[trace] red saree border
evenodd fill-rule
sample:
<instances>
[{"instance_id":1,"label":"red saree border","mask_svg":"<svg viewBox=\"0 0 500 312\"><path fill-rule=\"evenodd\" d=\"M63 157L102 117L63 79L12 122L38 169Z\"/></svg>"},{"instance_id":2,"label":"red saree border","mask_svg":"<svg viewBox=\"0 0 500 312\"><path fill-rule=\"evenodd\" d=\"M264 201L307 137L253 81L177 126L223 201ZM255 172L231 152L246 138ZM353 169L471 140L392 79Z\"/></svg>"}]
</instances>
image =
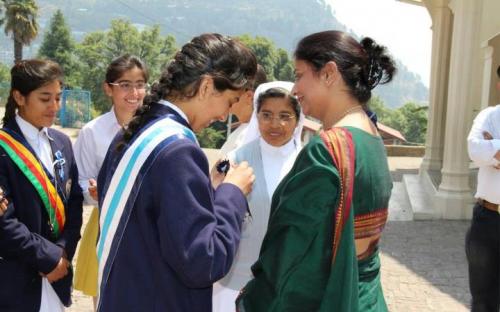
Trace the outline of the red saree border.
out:
<instances>
[{"instance_id":1,"label":"red saree border","mask_svg":"<svg viewBox=\"0 0 500 312\"><path fill-rule=\"evenodd\" d=\"M349 216L352 205L352 200L355 171L355 149L351 133L345 128L336 127L328 130L323 130L319 134L333 160L334 164L339 172L341 182L340 185L340 197L334 218L334 234L332 246L332 264L335 260L344 226Z\"/></svg>"},{"instance_id":2,"label":"red saree border","mask_svg":"<svg viewBox=\"0 0 500 312\"><path fill-rule=\"evenodd\" d=\"M379 234L383 231L388 217L388 209L384 208L376 211L360 215L354 216L354 229L355 239L364 238Z\"/></svg>"}]
</instances>

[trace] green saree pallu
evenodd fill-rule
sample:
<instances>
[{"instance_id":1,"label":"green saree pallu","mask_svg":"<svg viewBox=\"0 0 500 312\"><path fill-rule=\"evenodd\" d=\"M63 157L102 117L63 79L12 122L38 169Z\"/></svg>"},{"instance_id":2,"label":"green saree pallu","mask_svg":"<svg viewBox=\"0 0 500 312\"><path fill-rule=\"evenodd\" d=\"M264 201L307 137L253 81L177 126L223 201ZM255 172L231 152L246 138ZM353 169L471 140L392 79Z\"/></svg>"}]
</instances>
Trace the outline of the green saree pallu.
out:
<instances>
[{"instance_id":1,"label":"green saree pallu","mask_svg":"<svg viewBox=\"0 0 500 312\"><path fill-rule=\"evenodd\" d=\"M312 139L299 155L291 171L279 185L273 197L271 215L267 233L262 246L259 259L252 268L254 278L242 291L238 304L240 311L250 312L257 311L332 311L334 306L336 311L356 311L358 298L358 271L354 239L353 212L350 208L354 165L354 148L349 132L339 128ZM323 142L327 139L337 139L343 142L334 142L337 155L343 151L342 158L335 160L330 152L334 147ZM338 170L336 165L344 166L342 170Z\"/></svg>"},{"instance_id":2,"label":"green saree pallu","mask_svg":"<svg viewBox=\"0 0 500 312\"><path fill-rule=\"evenodd\" d=\"M258 260L252 267L254 278L242 290L236 302L238 312L291 311L337 311L341 312L362 311L386 311L385 302L379 303L382 295L380 287L378 257L375 246L370 249L372 259L366 256L367 268L359 265L354 242L356 235L355 209L353 209L354 183L358 173L357 160L358 146L353 139L353 134L362 141L364 135L360 129L350 131L346 128L333 128L313 138L299 155L292 169L279 185L273 196L270 220ZM373 230L371 218L363 219L358 224L358 228ZM385 160L385 151L382 144L383 157Z\"/></svg>"}]
</instances>

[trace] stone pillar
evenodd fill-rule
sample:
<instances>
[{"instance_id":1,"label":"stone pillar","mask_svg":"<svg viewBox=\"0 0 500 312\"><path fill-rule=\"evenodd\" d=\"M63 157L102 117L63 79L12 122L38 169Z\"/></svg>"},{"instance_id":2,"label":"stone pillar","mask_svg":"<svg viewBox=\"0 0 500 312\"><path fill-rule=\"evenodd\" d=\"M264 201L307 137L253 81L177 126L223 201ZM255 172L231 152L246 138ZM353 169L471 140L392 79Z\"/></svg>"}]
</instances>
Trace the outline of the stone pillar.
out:
<instances>
[{"instance_id":1,"label":"stone pillar","mask_svg":"<svg viewBox=\"0 0 500 312\"><path fill-rule=\"evenodd\" d=\"M450 4L454 14L453 31L450 62L448 93L443 160L442 180L437 193L433 202L435 211L440 211L443 218L448 219L459 219L470 218L471 214L473 199L469 183L470 174L466 140L471 125L474 103L480 102L480 71L481 65L479 51L480 51L479 36L482 0L453 0Z\"/></svg>"},{"instance_id":2,"label":"stone pillar","mask_svg":"<svg viewBox=\"0 0 500 312\"><path fill-rule=\"evenodd\" d=\"M482 83L481 105L480 110L484 109L490 105L492 101L491 93L492 79L492 74L493 60L494 48L488 45L487 42L482 45L482 49L484 54L483 76ZM493 81L497 81L494 78Z\"/></svg>"},{"instance_id":3,"label":"stone pillar","mask_svg":"<svg viewBox=\"0 0 500 312\"><path fill-rule=\"evenodd\" d=\"M448 90L448 80L453 19L452 13L448 5L448 0L428 3L428 9L432 19L432 28L433 32L432 43L431 66L430 91L425 154L420 169L421 174L428 170L441 170L442 166L446 113L446 109Z\"/></svg>"}]
</instances>

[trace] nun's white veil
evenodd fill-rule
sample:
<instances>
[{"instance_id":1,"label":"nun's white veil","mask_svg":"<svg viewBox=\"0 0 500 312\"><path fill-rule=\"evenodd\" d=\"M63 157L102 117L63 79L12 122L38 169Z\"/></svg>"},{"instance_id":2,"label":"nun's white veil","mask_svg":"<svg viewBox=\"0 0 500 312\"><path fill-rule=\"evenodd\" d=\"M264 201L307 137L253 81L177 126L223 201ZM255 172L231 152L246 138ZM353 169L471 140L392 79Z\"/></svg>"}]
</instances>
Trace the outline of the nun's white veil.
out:
<instances>
[{"instance_id":1,"label":"nun's white veil","mask_svg":"<svg viewBox=\"0 0 500 312\"><path fill-rule=\"evenodd\" d=\"M292 82L280 81L274 81L265 83L259 85L255 91L253 99L253 111L245 136L242 141L242 145L250 142L256 139L261 136L258 125L257 114L257 108L258 98L260 94L272 88L281 88L287 90L291 92L294 84ZM304 123L305 117L301 110L299 118L298 123L294 131L293 138L296 148L299 152L302 146L301 141L301 136Z\"/></svg>"}]
</instances>

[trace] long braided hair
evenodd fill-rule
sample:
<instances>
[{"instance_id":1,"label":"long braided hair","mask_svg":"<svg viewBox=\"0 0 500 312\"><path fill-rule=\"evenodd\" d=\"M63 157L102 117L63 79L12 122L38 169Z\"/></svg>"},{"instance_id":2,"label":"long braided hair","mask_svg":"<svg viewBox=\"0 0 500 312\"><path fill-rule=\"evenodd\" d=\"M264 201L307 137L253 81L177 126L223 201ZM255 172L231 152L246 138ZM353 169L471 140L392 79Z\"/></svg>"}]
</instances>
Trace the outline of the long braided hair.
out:
<instances>
[{"instance_id":1,"label":"long braided hair","mask_svg":"<svg viewBox=\"0 0 500 312\"><path fill-rule=\"evenodd\" d=\"M164 99L174 102L180 99L187 99L196 96L202 79L207 76L212 77L215 89L221 92L225 90L238 90L252 87L257 67L256 59L253 53L240 42L229 37L214 33L209 33L195 37L178 51L173 59L163 71L158 82L153 84L150 94L144 98L142 107L136 111L134 118L130 122L124 133L122 142L118 145L119 149L124 147L142 127L155 117L151 112L151 108L156 105L159 100Z\"/></svg>"}]
</instances>

